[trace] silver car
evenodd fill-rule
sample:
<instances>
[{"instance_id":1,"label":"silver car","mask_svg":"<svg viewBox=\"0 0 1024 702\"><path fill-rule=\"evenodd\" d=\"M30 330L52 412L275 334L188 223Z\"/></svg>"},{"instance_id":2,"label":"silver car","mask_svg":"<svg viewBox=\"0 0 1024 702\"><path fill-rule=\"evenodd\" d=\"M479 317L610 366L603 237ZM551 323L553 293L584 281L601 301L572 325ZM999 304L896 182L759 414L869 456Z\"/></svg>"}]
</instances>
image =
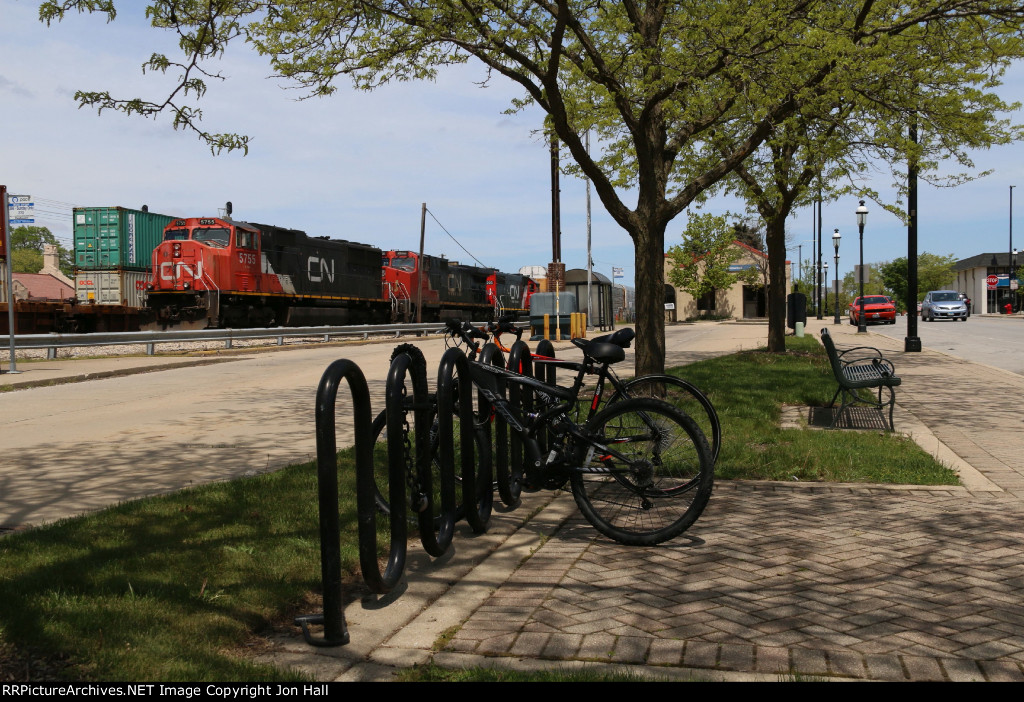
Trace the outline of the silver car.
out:
<instances>
[{"instance_id":1,"label":"silver car","mask_svg":"<svg viewBox=\"0 0 1024 702\"><path fill-rule=\"evenodd\" d=\"M933 321L937 319L959 319L963 321L967 321L968 311L966 305L957 292L946 290L928 292L922 303L921 310L921 321Z\"/></svg>"}]
</instances>

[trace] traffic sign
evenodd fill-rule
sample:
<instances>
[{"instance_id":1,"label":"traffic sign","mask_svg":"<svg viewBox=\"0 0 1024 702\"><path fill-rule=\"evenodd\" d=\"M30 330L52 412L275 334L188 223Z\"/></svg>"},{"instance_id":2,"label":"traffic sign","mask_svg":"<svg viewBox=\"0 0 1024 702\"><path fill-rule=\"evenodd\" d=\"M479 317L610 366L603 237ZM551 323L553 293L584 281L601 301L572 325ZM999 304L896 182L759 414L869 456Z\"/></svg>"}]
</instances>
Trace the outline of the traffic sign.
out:
<instances>
[{"instance_id":1,"label":"traffic sign","mask_svg":"<svg viewBox=\"0 0 1024 702\"><path fill-rule=\"evenodd\" d=\"M989 275L986 279L987 289L992 290L996 290L998 282L998 277L995 275Z\"/></svg>"}]
</instances>

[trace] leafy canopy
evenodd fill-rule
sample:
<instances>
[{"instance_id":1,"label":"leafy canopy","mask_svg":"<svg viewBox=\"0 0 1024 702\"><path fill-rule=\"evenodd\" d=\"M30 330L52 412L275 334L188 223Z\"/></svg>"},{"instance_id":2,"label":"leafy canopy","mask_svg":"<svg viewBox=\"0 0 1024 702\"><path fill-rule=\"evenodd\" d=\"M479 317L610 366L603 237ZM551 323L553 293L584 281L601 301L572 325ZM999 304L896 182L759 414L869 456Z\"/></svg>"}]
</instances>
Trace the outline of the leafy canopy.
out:
<instances>
[{"instance_id":1,"label":"leafy canopy","mask_svg":"<svg viewBox=\"0 0 1024 702\"><path fill-rule=\"evenodd\" d=\"M275 73L310 97L334 94L339 78L349 78L357 88L370 90L389 81L430 79L445 67L475 59L493 76L504 76L523 91L508 109L540 106L568 156L567 169L588 177L610 216L632 236L636 248L638 372L661 371L664 361L663 256L667 223L730 174L797 113L809 121L841 116L849 103L857 103L878 121L876 131L897 134L921 106L919 96L931 86L934 111L947 121L964 120L960 134L968 130L970 117L957 117L965 101L984 105L1001 61L1024 55L1020 35L1024 6L1014 0L527 0L150 0L146 13L154 27L178 34L181 58L153 54L143 70L176 73L179 79L171 95L155 99L115 97L102 91L76 93L80 105L150 116L168 112L176 129L192 129L215 150L248 149L247 136L205 131L197 106L211 79L220 79L215 62L235 39L267 56ZM43 21L61 20L71 10L115 15L114 0L47 0L39 8ZM586 149L584 133L596 136L594 151Z\"/></svg>"}]
</instances>

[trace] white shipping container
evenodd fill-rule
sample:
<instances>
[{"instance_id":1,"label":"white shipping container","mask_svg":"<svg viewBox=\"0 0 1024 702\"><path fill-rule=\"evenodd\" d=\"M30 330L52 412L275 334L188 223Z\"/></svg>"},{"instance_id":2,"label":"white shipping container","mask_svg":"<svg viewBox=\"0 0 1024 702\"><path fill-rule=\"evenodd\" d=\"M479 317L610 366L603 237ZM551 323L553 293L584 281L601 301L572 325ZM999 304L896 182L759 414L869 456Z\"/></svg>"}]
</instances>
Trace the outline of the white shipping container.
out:
<instances>
[{"instance_id":1,"label":"white shipping container","mask_svg":"<svg viewBox=\"0 0 1024 702\"><path fill-rule=\"evenodd\" d=\"M79 271L75 277L75 285L76 297L79 302L109 305L125 305L131 307L144 307L149 272L114 270L112 271Z\"/></svg>"}]
</instances>

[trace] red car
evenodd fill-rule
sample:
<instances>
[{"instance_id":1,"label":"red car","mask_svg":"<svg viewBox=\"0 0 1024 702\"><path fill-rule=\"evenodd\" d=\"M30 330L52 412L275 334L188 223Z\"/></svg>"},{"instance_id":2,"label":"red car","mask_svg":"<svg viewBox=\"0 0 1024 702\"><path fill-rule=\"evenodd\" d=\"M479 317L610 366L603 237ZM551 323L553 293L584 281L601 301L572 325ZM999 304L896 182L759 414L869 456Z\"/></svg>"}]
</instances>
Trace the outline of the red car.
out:
<instances>
[{"instance_id":1,"label":"red car","mask_svg":"<svg viewBox=\"0 0 1024 702\"><path fill-rule=\"evenodd\" d=\"M864 317L865 323L895 324L895 305L887 296L875 295L873 296L864 296ZM861 306L860 298L856 298L849 306L849 320L851 325L859 325L859 318Z\"/></svg>"}]
</instances>

